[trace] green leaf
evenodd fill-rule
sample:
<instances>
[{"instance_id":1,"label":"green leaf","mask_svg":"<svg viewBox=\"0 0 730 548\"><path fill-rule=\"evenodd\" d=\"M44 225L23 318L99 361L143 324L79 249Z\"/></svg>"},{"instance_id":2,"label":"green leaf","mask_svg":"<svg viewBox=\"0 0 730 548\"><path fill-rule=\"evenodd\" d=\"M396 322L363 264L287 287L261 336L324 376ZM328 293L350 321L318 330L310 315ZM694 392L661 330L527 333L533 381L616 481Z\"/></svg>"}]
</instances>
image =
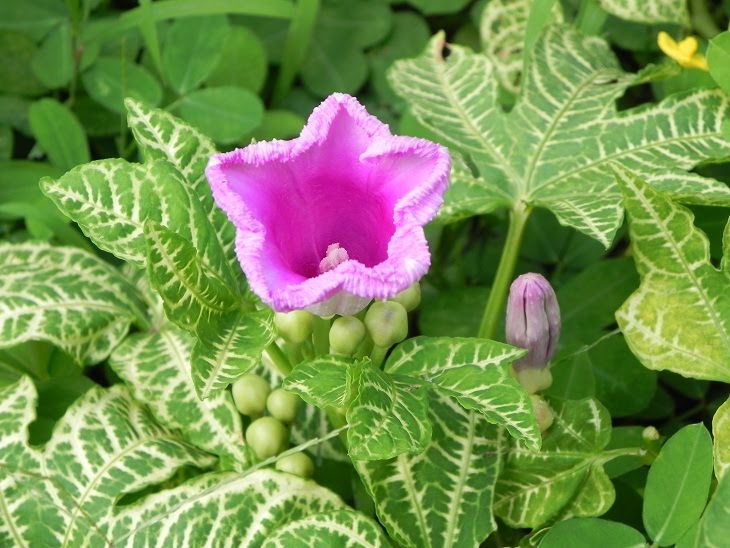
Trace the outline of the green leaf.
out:
<instances>
[{"instance_id":1,"label":"green leaf","mask_svg":"<svg viewBox=\"0 0 730 548\"><path fill-rule=\"evenodd\" d=\"M197 341L192 352L192 379L199 398L206 399L224 389L238 377L254 368L260 361L263 350L274 340L273 321L273 313L268 309L253 313L235 312L225 316L215 323L208 336Z\"/></svg>"},{"instance_id":2,"label":"green leaf","mask_svg":"<svg viewBox=\"0 0 730 548\"><path fill-rule=\"evenodd\" d=\"M686 27L690 27L690 19L687 7L687 0L598 0L601 7L609 13L625 20L651 24L662 23L674 23Z\"/></svg>"},{"instance_id":3,"label":"green leaf","mask_svg":"<svg viewBox=\"0 0 730 548\"><path fill-rule=\"evenodd\" d=\"M305 361L297 365L289 375L284 379L283 386L289 391L299 395L305 402L320 408L333 407L343 409L347 406L350 399L352 376L349 370L352 365L352 360L340 356L328 355Z\"/></svg>"},{"instance_id":4,"label":"green leaf","mask_svg":"<svg viewBox=\"0 0 730 548\"><path fill-rule=\"evenodd\" d=\"M730 30L719 34L710 40L706 55L710 73L712 77L726 93L730 93Z\"/></svg>"},{"instance_id":5,"label":"green leaf","mask_svg":"<svg viewBox=\"0 0 730 548\"><path fill-rule=\"evenodd\" d=\"M449 14L457 12L463 9L468 2L468 0L407 0L408 3L422 11L423 13L428 15L441 14Z\"/></svg>"},{"instance_id":6,"label":"green leaf","mask_svg":"<svg viewBox=\"0 0 730 548\"><path fill-rule=\"evenodd\" d=\"M33 135L48 157L51 163L63 170L69 170L77 165L85 163L90 161L89 146L82 126L68 108L54 99L44 98L32 104L29 110L29 121Z\"/></svg>"},{"instance_id":7,"label":"green leaf","mask_svg":"<svg viewBox=\"0 0 730 548\"><path fill-rule=\"evenodd\" d=\"M385 371L415 377L431 385L435 390L454 398L465 408L482 413L488 421L505 427L511 435L525 441L531 448L536 449L540 447L540 435L530 398L510 373L510 364L524 354L524 350L493 341L468 338L439 338L417 337L408 340L398 346L390 355L385 366Z\"/></svg>"},{"instance_id":8,"label":"green leaf","mask_svg":"<svg viewBox=\"0 0 730 548\"><path fill-rule=\"evenodd\" d=\"M548 400L555 414L553 426L546 432L540 453L526 450L513 442L506 455L504 467L498 481L495 499L495 513L511 527L525 527L536 528L555 519L567 519L574 516L589 517L602 514L614 503L614 492L611 482L600 465L608 459L601 454L609 441L611 433L611 421L607 410L594 399L574 401Z\"/></svg>"},{"instance_id":9,"label":"green leaf","mask_svg":"<svg viewBox=\"0 0 730 548\"><path fill-rule=\"evenodd\" d=\"M708 497L712 472L712 442L709 433L701 423L684 427L671 437L665 444L650 468L644 493L643 521L649 536L660 546L668 546L676 543L682 536L700 517Z\"/></svg>"},{"instance_id":10,"label":"green leaf","mask_svg":"<svg viewBox=\"0 0 730 548\"><path fill-rule=\"evenodd\" d=\"M199 336L209 331L219 318L235 310L241 303L240 299L231 291L225 280L202 259L189 241L167 228L148 219L145 224L145 238L147 245L147 271L152 286L162 298L166 315L169 319L185 329L198 332Z\"/></svg>"},{"instance_id":11,"label":"green leaf","mask_svg":"<svg viewBox=\"0 0 730 548\"><path fill-rule=\"evenodd\" d=\"M380 42L388 35L392 25L392 14L387 2L380 0L365 2L358 0L342 0L334 4L324 4L319 14L315 31L316 36L335 40L341 43L349 42L360 48L367 48Z\"/></svg>"},{"instance_id":12,"label":"green leaf","mask_svg":"<svg viewBox=\"0 0 730 548\"><path fill-rule=\"evenodd\" d=\"M218 241L230 264L234 265L236 273L240 270L234 251L235 229L223 212L215 203L205 175L205 168L211 155L217 153L215 146L211 140L194 128L163 110L149 108L137 101L128 98L125 102L128 113L128 123L146 161L165 159L181 173L188 186L201 203L215 231Z\"/></svg>"},{"instance_id":13,"label":"green leaf","mask_svg":"<svg viewBox=\"0 0 730 548\"><path fill-rule=\"evenodd\" d=\"M243 26L232 26L221 51L219 60L206 79L206 85L211 87L232 86L247 89L255 93L259 93L265 82L268 68L266 51L261 41L254 32Z\"/></svg>"},{"instance_id":14,"label":"green leaf","mask_svg":"<svg viewBox=\"0 0 730 548\"><path fill-rule=\"evenodd\" d=\"M31 61L31 69L40 82L49 88L53 89L65 86L69 83L73 75L74 63L70 23L63 23L50 32Z\"/></svg>"},{"instance_id":15,"label":"green leaf","mask_svg":"<svg viewBox=\"0 0 730 548\"><path fill-rule=\"evenodd\" d=\"M730 476L725 476L720 480L712 498L707 506L700 522L697 548L718 548L722 547L730 536Z\"/></svg>"},{"instance_id":16,"label":"green leaf","mask_svg":"<svg viewBox=\"0 0 730 548\"><path fill-rule=\"evenodd\" d=\"M0 66L0 93L12 95L37 96L43 94L46 90L45 86L36 78L31 69L31 63L37 51L37 46L28 36L15 32L2 31L0 35L0 52L3 62Z\"/></svg>"},{"instance_id":17,"label":"green leaf","mask_svg":"<svg viewBox=\"0 0 730 548\"><path fill-rule=\"evenodd\" d=\"M423 451L431 437L431 425L427 417L428 411L427 386L417 383L406 375L388 375L367 361L352 366L353 383L357 392L346 412L347 421L350 426L347 433L349 455L355 460L379 460L388 459L401 454L414 454Z\"/></svg>"},{"instance_id":18,"label":"green leaf","mask_svg":"<svg viewBox=\"0 0 730 548\"><path fill-rule=\"evenodd\" d=\"M479 32L484 54L491 62L502 87L515 94L519 91L520 78L523 66L523 51L528 20L531 8L534 3L532 0L493 0L484 7L479 24ZM554 23L563 22L563 14L559 4L555 2L550 12L550 21Z\"/></svg>"},{"instance_id":19,"label":"green leaf","mask_svg":"<svg viewBox=\"0 0 730 548\"><path fill-rule=\"evenodd\" d=\"M145 326L144 304L134 288L110 265L92 255L77 248L50 247L46 244L0 244L0 271L4 272L0 280L0 345L5 348L29 340L45 340L61 348L82 364L93 364L102 361L125 336L132 321Z\"/></svg>"},{"instance_id":20,"label":"green leaf","mask_svg":"<svg viewBox=\"0 0 730 548\"><path fill-rule=\"evenodd\" d=\"M616 112L615 100L631 86L657 77L656 70L636 75L624 73L609 46L597 37L585 37L566 26L550 26L535 46L516 106L506 114L500 106L495 68L486 56L452 44L444 59L445 35L436 35L420 58L396 62L389 75L392 86L408 103L417 120L455 150L469 156L480 180L491 189L484 194L487 204L497 195L509 195L512 206L520 202L550 209L562 224L573 227L608 246L622 221L620 194L609 165L616 160L641 173L652 183L681 197L691 196L693 203L730 204L730 189L717 181L683 174L699 162L730 156L730 143L722 138L721 126L728 113L727 98L717 90L704 90L668 97L659 104ZM453 207L449 215L458 215Z\"/></svg>"},{"instance_id":21,"label":"green leaf","mask_svg":"<svg viewBox=\"0 0 730 548\"><path fill-rule=\"evenodd\" d=\"M730 398L720 406L713 417L712 424L712 431L714 440L713 449L715 476L720 480L730 468Z\"/></svg>"},{"instance_id":22,"label":"green leaf","mask_svg":"<svg viewBox=\"0 0 730 548\"><path fill-rule=\"evenodd\" d=\"M709 246L706 236L694 227L692 213L683 207L674 204L627 169L615 167L617 179L624 195L624 203L629 216L630 233L637 268L641 277L641 285L621 307L616 314L617 321L631 349L644 365L651 369L673 371L689 377L730 382L730 294L727 290L729 279L710 264Z\"/></svg>"},{"instance_id":23,"label":"green leaf","mask_svg":"<svg viewBox=\"0 0 730 548\"><path fill-rule=\"evenodd\" d=\"M140 65L113 57L100 57L88 70L83 73L81 78L85 89L93 99L110 110L121 114L125 114L124 99L129 98L154 106L160 103L162 99L162 88L153 75Z\"/></svg>"},{"instance_id":24,"label":"green leaf","mask_svg":"<svg viewBox=\"0 0 730 548\"><path fill-rule=\"evenodd\" d=\"M328 546L345 546L355 548L369 548L390 546L389 541L378 524L361 513L349 510L338 510L329 512L313 514L285 524L265 540L263 548L271 548L275 547L288 548Z\"/></svg>"},{"instance_id":25,"label":"green leaf","mask_svg":"<svg viewBox=\"0 0 730 548\"><path fill-rule=\"evenodd\" d=\"M305 58L300 71L300 75L304 84L312 93L321 97L325 97L336 91L350 94L354 94L367 82L368 70L366 57L358 47L351 42L334 38L329 38L325 35L322 39L311 40L309 53Z\"/></svg>"},{"instance_id":26,"label":"green leaf","mask_svg":"<svg viewBox=\"0 0 730 548\"><path fill-rule=\"evenodd\" d=\"M127 383L137 400L146 403L159 423L171 429L179 430L188 442L208 452L233 461L233 465L240 470L249 465L249 456L244 443L240 416L228 391L220 391L204 400L198 398L191 376L191 366L194 338L172 326L166 326L156 333L132 335L116 348L110 357L110 364L116 373Z\"/></svg>"},{"instance_id":27,"label":"green leaf","mask_svg":"<svg viewBox=\"0 0 730 548\"><path fill-rule=\"evenodd\" d=\"M188 17L176 19L170 27L167 33L162 55L164 70L167 81L175 92L179 95L184 95L196 89L213 70L221 57L222 49L228 36L229 27L226 15L201 17ZM234 66L228 68L234 71Z\"/></svg>"},{"instance_id":28,"label":"green leaf","mask_svg":"<svg viewBox=\"0 0 730 548\"><path fill-rule=\"evenodd\" d=\"M395 541L404 546L444 548L460 546L476 546L497 528L491 512L494 487L501 464L501 454L506 437L502 429L488 423L481 415L464 409L448 398L432 393L430 397L429 418L433 426L433 435L424 452L414 456L402 455L387 461L355 461L356 468L375 503L378 517Z\"/></svg>"},{"instance_id":29,"label":"green leaf","mask_svg":"<svg viewBox=\"0 0 730 548\"><path fill-rule=\"evenodd\" d=\"M27 428L35 416L36 393L31 382L25 377L14 385L0 390L3 420L0 425L4 442L0 457L3 465L0 500L7 518L0 521L0 540L14 539L13 544L34 545L40 542L47 545L111 544L109 520L116 500L124 494L133 493L168 479L180 467L190 465L205 468L214 463L211 457L182 441L178 436L155 423L145 408L135 401L123 386L117 385L109 389L96 388L89 391L72 406L57 425L52 438L41 452L27 445Z\"/></svg>"},{"instance_id":30,"label":"green leaf","mask_svg":"<svg viewBox=\"0 0 730 548\"><path fill-rule=\"evenodd\" d=\"M437 220L446 223L455 222L473 216L490 213L501 208L509 207L512 202L512 196L500 188L487 182L480 178L476 178L467 172L462 170L458 166L454 166L451 173L449 186L445 194L444 203L439 210Z\"/></svg>"},{"instance_id":31,"label":"green leaf","mask_svg":"<svg viewBox=\"0 0 730 548\"><path fill-rule=\"evenodd\" d=\"M581 547L598 546L605 548L643 548L647 545L644 536L637 530L624 524L595 518L574 518L557 524L550 529L539 544L540 548L563 548L569 546L575 548Z\"/></svg>"},{"instance_id":32,"label":"green leaf","mask_svg":"<svg viewBox=\"0 0 730 548\"><path fill-rule=\"evenodd\" d=\"M47 163L26 161L27 160L13 160L5 162L0 162L0 202L23 202L27 203L44 202L52 207L51 202L45 198L38 185L38 181L44 177L57 177L63 174L63 170Z\"/></svg>"}]
</instances>

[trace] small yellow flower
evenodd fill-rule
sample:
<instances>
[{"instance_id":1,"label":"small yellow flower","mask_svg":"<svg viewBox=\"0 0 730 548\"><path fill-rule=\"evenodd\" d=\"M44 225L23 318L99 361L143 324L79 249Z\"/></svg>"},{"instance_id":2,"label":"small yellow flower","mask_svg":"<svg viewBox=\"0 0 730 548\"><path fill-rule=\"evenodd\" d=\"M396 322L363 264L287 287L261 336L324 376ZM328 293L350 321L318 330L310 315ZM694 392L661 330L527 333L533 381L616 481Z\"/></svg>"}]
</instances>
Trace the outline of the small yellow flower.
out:
<instances>
[{"instance_id":1,"label":"small yellow flower","mask_svg":"<svg viewBox=\"0 0 730 548\"><path fill-rule=\"evenodd\" d=\"M708 70L707 60L703 54L697 53L698 45L697 39L691 35L677 43L668 33L661 31L658 36L657 43L662 52L675 61L682 67L704 70Z\"/></svg>"}]
</instances>

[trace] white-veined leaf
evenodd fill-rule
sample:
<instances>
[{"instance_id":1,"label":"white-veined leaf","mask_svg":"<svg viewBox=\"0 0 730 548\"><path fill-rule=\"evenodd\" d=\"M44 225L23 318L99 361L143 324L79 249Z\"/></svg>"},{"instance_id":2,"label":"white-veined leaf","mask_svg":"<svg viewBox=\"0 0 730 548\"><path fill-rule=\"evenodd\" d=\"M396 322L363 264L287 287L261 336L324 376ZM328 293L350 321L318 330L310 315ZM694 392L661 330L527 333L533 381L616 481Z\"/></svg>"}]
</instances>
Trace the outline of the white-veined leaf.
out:
<instances>
[{"instance_id":1,"label":"white-veined leaf","mask_svg":"<svg viewBox=\"0 0 730 548\"><path fill-rule=\"evenodd\" d=\"M712 421L714 467L715 471L715 475L719 480L725 475L730 468L730 399L728 399L716 411Z\"/></svg>"},{"instance_id":2,"label":"white-veined leaf","mask_svg":"<svg viewBox=\"0 0 730 548\"><path fill-rule=\"evenodd\" d=\"M353 363L351 359L334 355L327 355L308 360L298 364L283 382L283 387L292 392L299 395L305 402L321 408L332 407L343 409L347 407L350 397L352 376L349 370Z\"/></svg>"},{"instance_id":3,"label":"white-veined leaf","mask_svg":"<svg viewBox=\"0 0 730 548\"><path fill-rule=\"evenodd\" d=\"M642 280L640 286L617 311L616 318L630 348L647 368L659 370L670 370L690 377L730 382L730 280L710 263L709 244L706 236L693 225L693 215L689 210L672 202L625 168L614 166L616 176L624 195L624 204L629 216L629 227L634 258Z\"/></svg>"},{"instance_id":4,"label":"white-veined leaf","mask_svg":"<svg viewBox=\"0 0 730 548\"><path fill-rule=\"evenodd\" d=\"M347 422L350 426L347 434L349 455L356 460L377 460L388 459L404 453L411 454L422 452L431 438L431 425L428 418L428 390L426 385L415 379L402 375L389 375L374 366L367 360L351 366L350 370L357 392L346 412Z\"/></svg>"},{"instance_id":5,"label":"white-veined leaf","mask_svg":"<svg viewBox=\"0 0 730 548\"><path fill-rule=\"evenodd\" d=\"M12 427L14 431L3 431L0 460L3 464L0 474L1 501L7 520L0 520L0 538L11 536L18 545L108 545L112 543L108 524L115 502L124 494L133 493L166 480L180 467L190 465L205 468L213 464L213 458L186 443L175 434L159 426L144 407L137 403L123 386L118 385L108 389L96 388L89 391L72 405L56 426L51 439L42 451L27 446L27 427L35 417L36 392L32 384L26 377L14 385L0 389L3 417L0 428Z\"/></svg>"},{"instance_id":6,"label":"white-veined leaf","mask_svg":"<svg viewBox=\"0 0 730 548\"><path fill-rule=\"evenodd\" d=\"M407 101L418 120L452 147L470 157L484 185L496 188L485 193L487 201L495 194L511 196L512 204L523 202L552 210L562 224L574 227L608 246L622 220L620 194L608 164L616 160L645 175L688 170L704 160L730 157L730 143L722 137L721 127L728 111L728 99L718 90L700 90L668 97L658 104L617 112L615 101L631 86L658 76L654 69L636 75L624 73L608 44L595 36L586 37L564 25L548 27L535 45L516 106L507 114L499 108L494 66L486 56L455 45L449 46L450 56L443 58L444 34L434 37L421 58L396 62L389 75L392 86ZM680 195L692 195L691 202L712 205L730 205L730 189L709 178L700 185L697 177L686 179Z\"/></svg>"},{"instance_id":7,"label":"white-veined leaf","mask_svg":"<svg viewBox=\"0 0 730 548\"><path fill-rule=\"evenodd\" d=\"M607 459L601 454L611 437L611 422L609 412L596 400L585 399L576 401L549 401L555 415L553 424L545 435L540 452L528 451L513 442L506 455L504 468L498 480L495 501L495 513L510 526L536 528L552 520L574 517L588 517L604 513L612 504L615 496L612 485L601 465Z\"/></svg>"},{"instance_id":8,"label":"white-veined leaf","mask_svg":"<svg viewBox=\"0 0 730 548\"><path fill-rule=\"evenodd\" d=\"M457 400L463 407L482 413L488 421L506 427L511 435L525 441L535 450L540 447L540 433L529 396L510 373L510 364L524 354L524 350L490 340L466 338L439 338L417 337L405 341L392 352L385 366L385 371L415 377L430 384L434 389Z\"/></svg>"},{"instance_id":9,"label":"white-veined leaf","mask_svg":"<svg viewBox=\"0 0 730 548\"><path fill-rule=\"evenodd\" d=\"M599 0L600 6L608 12L622 19L649 24L664 23L670 23L679 24L687 27L691 24L687 7L687 0Z\"/></svg>"},{"instance_id":10,"label":"white-veined leaf","mask_svg":"<svg viewBox=\"0 0 730 548\"><path fill-rule=\"evenodd\" d=\"M490 424L478 413L465 410L447 397L431 393L429 417L433 427L433 435L424 452L414 456L402 455L387 461L356 461L356 467L375 503L378 516L394 540L405 546L442 548L479 545L496 527L491 510L495 484L501 463L501 454L507 437L500 428Z\"/></svg>"},{"instance_id":11,"label":"white-veined leaf","mask_svg":"<svg viewBox=\"0 0 730 548\"><path fill-rule=\"evenodd\" d=\"M264 542L264 548L271 548L275 547L286 548L308 547L317 548L324 546L345 546L353 548L383 548L391 545L379 525L363 514L349 510L338 510L319 514L312 514L298 520L287 523Z\"/></svg>"},{"instance_id":12,"label":"white-veined leaf","mask_svg":"<svg viewBox=\"0 0 730 548\"><path fill-rule=\"evenodd\" d=\"M104 359L126 334L133 321L144 326L147 321L144 314L145 305L135 289L110 265L98 258L78 248L51 247L45 244L0 244L0 347L12 346L28 340L45 340L63 349L82 364L94 364Z\"/></svg>"},{"instance_id":13,"label":"white-veined leaf","mask_svg":"<svg viewBox=\"0 0 730 548\"><path fill-rule=\"evenodd\" d=\"M203 401L198 398L191 376L191 363L194 337L169 324L158 332L147 334L136 334L127 338L110 356L110 365L128 385L137 399L146 403L158 421L166 427L179 430L190 443L224 459L224 465L242 469L249 464L249 455L244 443L240 416L233 403L230 392L220 391Z\"/></svg>"}]
</instances>

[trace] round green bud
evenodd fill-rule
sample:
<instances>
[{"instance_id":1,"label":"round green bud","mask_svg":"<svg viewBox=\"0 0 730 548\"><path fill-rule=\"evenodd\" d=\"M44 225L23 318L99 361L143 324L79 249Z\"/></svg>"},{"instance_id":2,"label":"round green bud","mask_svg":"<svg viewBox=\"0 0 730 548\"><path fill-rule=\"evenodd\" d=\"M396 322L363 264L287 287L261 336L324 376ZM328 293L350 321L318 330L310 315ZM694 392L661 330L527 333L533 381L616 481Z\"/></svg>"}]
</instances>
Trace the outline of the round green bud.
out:
<instances>
[{"instance_id":1,"label":"round green bud","mask_svg":"<svg viewBox=\"0 0 730 548\"><path fill-rule=\"evenodd\" d=\"M248 416L257 416L262 414L266 407L266 402L271 390L269 383L263 378L254 374L247 374L238 378L232 385L232 396L237 409L242 414Z\"/></svg>"},{"instance_id":2,"label":"round green bud","mask_svg":"<svg viewBox=\"0 0 730 548\"><path fill-rule=\"evenodd\" d=\"M290 424L295 420L302 400L297 395L280 388L271 392L266 401L266 406L271 416L284 423Z\"/></svg>"},{"instance_id":3,"label":"round green bud","mask_svg":"<svg viewBox=\"0 0 730 548\"><path fill-rule=\"evenodd\" d=\"M279 459L276 463L276 469L288 473L296 475L303 478L310 478L314 472L314 464L309 456L302 452L298 452Z\"/></svg>"},{"instance_id":4,"label":"round green bud","mask_svg":"<svg viewBox=\"0 0 730 548\"><path fill-rule=\"evenodd\" d=\"M531 400L535 411L538 424L541 432L544 432L550 428L554 420L554 414L548 403L541 397L536 395L532 395Z\"/></svg>"},{"instance_id":5,"label":"round green bud","mask_svg":"<svg viewBox=\"0 0 730 548\"><path fill-rule=\"evenodd\" d=\"M552 374L548 368L542 369L523 369L515 371L514 374L518 381L529 394L534 394L548 388L552 385Z\"/></svg>"},{"instance_id":6,"label":"round green bud","mask_svg":"<svg viewBox=\"0 0 730 548\"><path fill-rule=\"evenodd\" d=\"M421 300L421 290L420 283L417 282L408 288L394 296L391 300L399 303L403 305L406 311L410 312L417 308Z\"/></svg>"},{"instance_id":7,"label":"round green bud","mask_svg":"<svg viewBox=\"0 0 730 548\"><path fill-rule=\"evenodd\" d=\"M350 356L354 354L364 339L366 334L366 328L362 321L353 316L343 316L337 318L332 324L329 334L329 341L332 351L338 354Z\"/></svg>"},{"instance_id":8,"label":"round green bud","mask_svg":"<svg viewBox=\"0 0 730 548\"><path fill-rule=\"evenodd\" d=\"M365 316L364 322L376 346L386 348L405 339L408 332L408 321L406 309L400 303L392 301L376 301L370 307Z\"/></svg>"},{"instance_id":9,"label":"round green bud","mask_svg":"<svg viewBox=\"0 0 730 548\"><path fill-rule=\"evenodd\" d=\"M307 340L312 334L314 321L314 316L309 312L302 310L297 310L284 313L282 312L276 313L274 319L274 324L279 334L288 342L292 344L301 344Z\"/></svg>"},{"instance_id":10,"label":"round green bud","mask_svg":"<svg viewBox=\"0 0 730 548\"><path fill-rule=\"evenodd\" d=\"M288 443L289 434L285 426L275 418L266 416L257 419L250 424L246 431L245 436L247 442L259 460L264 460L274 456L283 451Z\"/></svg>"},{"instance_id":11,"label":"round green bud","mask_svg":"<svg viewBox=\"0 0 730 548\"><path fill-rule=\"evenodd\" d=\"M660 439L660 435L656 427L652 426L647 426L642 432L642 438L647 442L652 442L656 441Z\"/></svg>"}]
</instances>

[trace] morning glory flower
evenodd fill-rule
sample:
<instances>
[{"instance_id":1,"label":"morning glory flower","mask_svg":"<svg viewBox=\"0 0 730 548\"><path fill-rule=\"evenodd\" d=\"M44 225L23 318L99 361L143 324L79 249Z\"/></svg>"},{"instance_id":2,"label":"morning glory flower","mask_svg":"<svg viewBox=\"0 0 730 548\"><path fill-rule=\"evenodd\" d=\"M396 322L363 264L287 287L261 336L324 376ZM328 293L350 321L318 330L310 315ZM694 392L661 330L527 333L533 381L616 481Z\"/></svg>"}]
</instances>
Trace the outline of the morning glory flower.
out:
<instances>
[{"instance_id":1,"label":"morning glory flower","mask_svg":"<svg viewBox=\"0 0 730 548\"><path fill-rule=\"evenodd\" d=\"M419 280L430 267L430 255L422 227L436 215L448 182L450 160L447 149L428 140L392 135L387 125L367 113L355 98L342 94L333 94L314 110L299 137L292 140L262 142L211 157L206 172L216 201L237 228L236 253L253 292L278 312L306 309L320 316L351 315L364 308L370 300L390 298Z\"/></svg>"}]
</instances>

